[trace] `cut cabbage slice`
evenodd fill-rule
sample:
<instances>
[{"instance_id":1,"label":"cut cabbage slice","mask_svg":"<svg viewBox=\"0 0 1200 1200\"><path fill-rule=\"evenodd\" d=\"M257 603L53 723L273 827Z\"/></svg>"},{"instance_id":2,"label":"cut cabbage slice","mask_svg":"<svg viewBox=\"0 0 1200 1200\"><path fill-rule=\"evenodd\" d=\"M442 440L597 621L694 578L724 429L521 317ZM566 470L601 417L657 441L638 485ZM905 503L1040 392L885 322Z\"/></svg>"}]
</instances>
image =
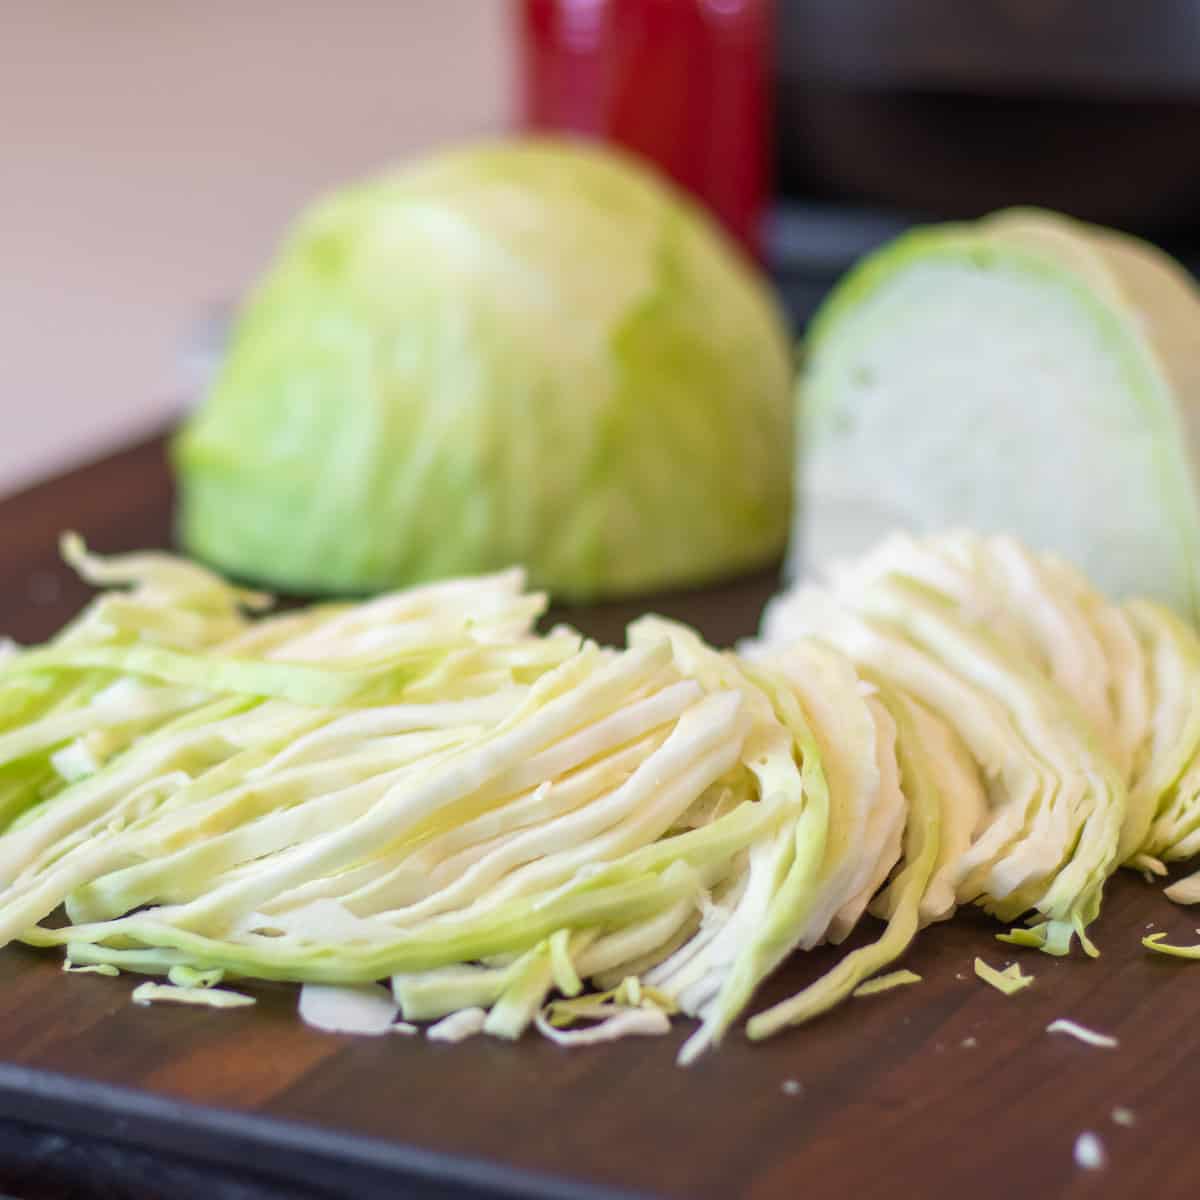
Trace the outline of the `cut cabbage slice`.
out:
<instances>
[{"instance_id":1,"label":"cut cabbage slice","mask_svg":"<svg viewBox=\"0 0 1200 1200\"><path fill-rule=\"evenodd\" d=\"M874 670L928 707L953 728L971 752L986 783L991 815L987 826L959 861L956 889L962 902L977 901L1003 919L1012 920L1035 907L1047 920L1017 937L1055 953L1063 953L1098 912L1101 888L1115 857L1124 806L1124 785L1112 764L1096 750L1091 733L1069 697L1025 662L1005 654L999 640L958 620L954 605L929 588L896 573L886 573L869 587L828 591L805 585L775 600L764 617L764 641L782 645L805 634L827 637L866 669Z\"/></svg>"},{"instance_id":2,"label":"cut cabbage slice","mask_svg":"<svg viewBox=\"0 0 1200 1200\"><path fill-rule=\"evenodd\" d=\"M979 772L966 747L950 725L909 696L912 717L925 753L925 765L941 803L938 853L932 874L920 904L920 922L922 926L950 918L958 908L956 888L961 876L961 863L974 841L985 830L988 820L988 797ZM893 914L898 898L894 889L888 887L872 906L872 911L886 920Z\"/></svg>"},{"instance_id":3,"label":"cut cabbage slice","mask_svg":"<svg viewBox=\"0 0 1200 1200\"><path fill-rule=\"evenodd\" d=\"M718 1041L762 980L794 948L805 907L812 901L817 873L825 850L829 822L828 797L819 752L797 704L779 681L748 674L733 656L714 653L689 629L649 617L630 628L630 644L666 636L670 640L678 667L711 688L732 688L743 697L752 721L744 743L743 762L754 783L759 805L779 819L771 835L748 848L744 877L739 879L726 904L711 905L697 935L647 975L648 981L703 1020L700 1029L681 1050L680 1062L690 1062L707 1046Z\"/></svg>"},{"instance_id":4,"label":"cut cabbage slice","mask_svg":"<svg viewBox=\"0 0 1200 1200\"><path fill-rule=\"evenodd\" d=\"M1200 765L1196 765L1200 755L1200 638L1186 623L1160 605L1138 600L1126 606L1151 665L1153 713L1149 751L1144 769L1133 790L1143 808L1146 831L1138 847L1138 861L1152 868L1159 861L1176 861L1192 857L1200 847Z\"/></svg>"},{"instance_id":5,"label":"cut cabbage slice","mask_svg":"<svg viewBox=\"0 0 1200 1200\"><path fill-rule=\"evenodd\" d=\"M746 1026L751 1039L762 1039L789 1025L798 1025L828 1011L868 979L899 957L908 947L919 928L921 901L932 877L938 857L940 816L943 803L924 767L926 753L907 698L880 683L879 694L900 733L896 744L905 796L908 802L908 819L904 831L903 865L892 886L896 897L894 910L880 939L847 954L831 971L796 995L752 1017Z\"/></svg>"},{"instance_id":6,"label":"cut cabbage slice","mask_svg":"<svg viewBox=\"0 0 1200 1200\"><path fill-rule=\"evenodd\" d=\"M1148 665L1129 615L1097 593L1077 571L1052 555L1035 555L1010 536L985 537L962 531L919 539L903 534L892 535L862 558L830 568L838 596L868 596L892 577L915 581L952 607L956 621L1001 646L1004 658L1033 669L1070 696L1108 758L1114 761L1125 784L1133 786L1145 776L1150 720ZM1123 861L1138 855L1148 819L1142 795L1154 785L1150 778L1127 804L1120 854Z\"/></svg>"},{"instance_id":7,"label":"cut cabbage slice","mask_svg":"<svg viewBox=\"0 0 1200 1200\"><path fill-rule=\"evenodd\" d=\"M896 528L930 534L952 521L986 532L1009 532L1037 549L1059 552L1115 599L1145 593L1187 615L1200 614L1200 505L1197 500L1199 360L1195 341L1200 322L1200 291L1180 266L1146 244L1051 214L1026 211L912 231L865 259L842 282L810 325L805 372L799 387L801 468L790 561L792 574L861 553Z\"/></svg>"}]
</instances>

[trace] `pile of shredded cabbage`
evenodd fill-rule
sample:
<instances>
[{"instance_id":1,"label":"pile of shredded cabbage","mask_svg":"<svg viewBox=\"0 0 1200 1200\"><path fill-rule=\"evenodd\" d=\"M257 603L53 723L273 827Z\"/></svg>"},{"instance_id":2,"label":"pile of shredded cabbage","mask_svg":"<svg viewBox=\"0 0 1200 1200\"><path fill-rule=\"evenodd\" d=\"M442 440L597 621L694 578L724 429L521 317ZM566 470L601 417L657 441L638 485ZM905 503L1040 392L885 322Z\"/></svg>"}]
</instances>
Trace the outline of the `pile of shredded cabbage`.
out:
<instances>
[{"instance_id":1,"label":"pile of shredded cabbage","mask_svg":"<svg viewBox=\"0 0 1200 1200\"><path fill-rule=\"evenodd\" d=\"M1008 922L1035 913L1010 939L1062 954L1098 913L1103 880L1122 861L1150 873L1194 852L1200 839L1200 640L1157 605L1111 606L1068 567L1005 540L958 535L927 540L895 539L834 573L828 587L801 587L773 602L760 640L735 653L714 651L687 627L651 616L632 624L623 649L600 647L567 628L535 633L545 597L525 592L520 571L428 585L370 600L264 615L270 599L233 588L205 569L160 553L98 559L67 537L63 553L86 580L106 590L52 642L0 656L0 941L64 947L69 970L167 977L137 988L134 999L231 1007L253 1002L236 981L299 981L301 1015L322 1029L412 1033L421 1021L440 1039L481 1032L514 1039L531 1026L567 1046L666 1031L676 1011L699 1020L679 1057L688 1063L742 1017L762 980L795 950L843 941L870 909L884 924L813 985L749 1018L747 1032L758 1039L826 1011L901 956L920 927L975 901ZM1200 899L1200 876L1172 888L1175 899Z\"/></svg>"},{"instance_id":2,"label":"pile of shredded cabbage","mask_svg":"<svg viewBox=\"0 0 1200 1200\"><path fill-rule=\"evenodd\" d=\"M954 748L951 757L963 768L950 809L963 821L949 855L947 904L976 902L1006 921L1034 913L1008 940L1064 954L1077 934L1087 953L1096 953L1084 930L1099 912L1103 882L1121 864L1155 877L1200 852L1200 639L1190 625L1158 603L1138 599L1119 606L1108 601L1072 567L1052 554L1035 554L1010 537L954 533L920 539L896 534L860 559L835 566L823 585L801 584L773 600L764 614L762 639L750 652L770 658L795 641L817 638L849 655L860 671L873 671L935 715ZM1168 887L1166 895L1183 904L1200 900L1199 872Z\"/></svg>"}]
</instances>

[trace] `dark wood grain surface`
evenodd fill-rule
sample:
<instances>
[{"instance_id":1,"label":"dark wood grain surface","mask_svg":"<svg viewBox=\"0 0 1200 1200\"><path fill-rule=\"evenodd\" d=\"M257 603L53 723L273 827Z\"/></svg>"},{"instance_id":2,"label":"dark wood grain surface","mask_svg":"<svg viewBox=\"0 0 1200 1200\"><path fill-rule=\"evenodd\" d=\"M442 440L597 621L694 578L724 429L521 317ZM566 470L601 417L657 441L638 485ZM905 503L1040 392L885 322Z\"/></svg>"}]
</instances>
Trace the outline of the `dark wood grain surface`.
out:
<instances>
[{"instance_id":1,"label":"dark wood grain surface","mask_svg":"<svg viewBox=\"0 0 1200 1200\"><path fill-rule=\"evenodd\" d=\"M672 1063L684 1029L667 1038L626 1041L593 1050L564 1051L531 1036L515 1046L479 1038L453 1047L406 1038L360 1039L316 1034L298 1022L292 988L262 987L254 1009L220 1012L134 1007L127 979L62 975L57 956L16 947L0 954L0 1058L10 1071L0 1110L11 1118L27 1087L29 1114L50 1125L60 1118L28 1068L78 1077L80 1108L111 1083L139 1090L130 1110L157 1097L245 1114L232 1123L218 1115L187 1127L191 1150L203 1157L243 1159L251 1170L258 1118L310 1123L324 1140L341 1133L585 1184L662 1196L775 1198L1092 1196L1193 1197L1200 1187L1200 966L1152 957L1139 944L1150 926L1194 942L1200 913L1177 908L1134 875L1113 881L1095 934L1103 958L1056 960L1025 951L1022 961L1037 977L1033 988L1007 999L972 976L975 954L1001 966L1010 958L985 917L970 912L923 934L904 963L924 977L920 985L850 1002L823 1020L755 1047L735 1032L718 1052L685 1071ZM57 533L75 527L102 551L169 543L171 487L157 440L0 503L0 631L26 641L52 633L87 597L56 561ZM699 595L661 597L652 606L697 623L709 637L726 642L751 631L774 580L766 576ZM832 957L822 950L791 962L764 990L764 1000L783 996L828 966ZM1056 1017L1069 1017L1120 1037L1117 1050L1095 1049L1043 1031ZM598 636L613 637L636 606L574 611L568 618ZM1072 1161L1075 1138L1084 1129L1097 1132L1109 1155L1104 1170L1084 1172ZM134 1142L157 1126L126 1117L117 1135ZM1116 1105L1133 1110L1132 1128L1112 1122ZM343 1195L365 1194L347 1175Z\"/></svg>"}]
</instances>

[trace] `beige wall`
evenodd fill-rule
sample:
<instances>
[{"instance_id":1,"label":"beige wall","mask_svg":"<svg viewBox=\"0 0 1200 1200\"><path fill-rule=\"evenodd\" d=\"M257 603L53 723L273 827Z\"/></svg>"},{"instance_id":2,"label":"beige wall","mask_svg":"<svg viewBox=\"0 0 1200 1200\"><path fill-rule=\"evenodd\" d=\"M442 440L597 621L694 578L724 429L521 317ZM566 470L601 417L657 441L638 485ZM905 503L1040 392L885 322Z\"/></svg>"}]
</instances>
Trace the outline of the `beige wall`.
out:
<instances>
[{"instance_id":1,"label":"beige wall","mask_svg":"<svg viewBox=\"0 0 1200 1200\"><path fill-rule=\"evenodd\" d=\"M446 139L502 128L509 122L512 63L508 0L37 0L0 3L0 493L164 422L180 402L180 349L208 311L233 297L261 269L284 223L307 199L328 186Z\"/></svg>"}]
</instances>

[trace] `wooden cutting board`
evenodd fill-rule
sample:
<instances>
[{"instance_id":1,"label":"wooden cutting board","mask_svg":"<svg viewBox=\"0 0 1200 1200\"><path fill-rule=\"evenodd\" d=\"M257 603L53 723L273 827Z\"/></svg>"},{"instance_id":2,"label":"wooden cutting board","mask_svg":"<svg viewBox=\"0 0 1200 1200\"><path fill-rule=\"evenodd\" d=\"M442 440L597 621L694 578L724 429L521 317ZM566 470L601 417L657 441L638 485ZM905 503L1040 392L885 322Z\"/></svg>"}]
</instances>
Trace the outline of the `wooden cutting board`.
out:
<instances>
[{"instance_id":1,"label":"wooden cutting board","mask_svg":"<svg viewBox=\"0 0 1200 1200\"><path fill-rule=\"evenodd\" d=\"M1195 1196L1200 1188L1200 966L1151 956L1139 943L1148 928L1194 942L1200 914L1175 907L1139 878L1125 873L1112 883L1094 935L1104 954L1098 962L1021 954L1037 983L1007 999L973 977L976 954L999 967L1011 959L986 917L972 912L922 934L904 964L924 977L916 986L853 1001L808 1027L753 1047L736 1031L718 1051L686 1071L672 1061L683 1034L566 1052L532 1036L514 1046L480 1038L450 1047L413 1038L361 1039L317 1034L299 1023L291 987L262 987L254 1009L220 1012L132 1006L128 979L62 975L57 956L14 947L0 954L0 1115L260 1173L308 1195L580 1196L630 1194L765 1200L883 1197ZM155 440L0 503L0 631L24 641L45 638L82 604L88 593L57 563L56 535L75 527L100 551L169 544L171 492L161 442ZM664 596L650 605L725 643L751 631L775 579L765 576L700 594ZM833 956L822 950L793 960L764 990L763 1000L781 997L828 967ZM613 639L641 604L573 611L566 616L587 632ZM1069 1017L1120 1038L1118 1049L1095 1049L1044 1030L1057 1017ZM1098 1133L1109 1159L1102 1171L1083 1171L1073 1163L1074 1140L1085 1129ZM1134 1112L1131 1128L1113 1122L1114 1106Z\"/></svg>"}]
</instances>

